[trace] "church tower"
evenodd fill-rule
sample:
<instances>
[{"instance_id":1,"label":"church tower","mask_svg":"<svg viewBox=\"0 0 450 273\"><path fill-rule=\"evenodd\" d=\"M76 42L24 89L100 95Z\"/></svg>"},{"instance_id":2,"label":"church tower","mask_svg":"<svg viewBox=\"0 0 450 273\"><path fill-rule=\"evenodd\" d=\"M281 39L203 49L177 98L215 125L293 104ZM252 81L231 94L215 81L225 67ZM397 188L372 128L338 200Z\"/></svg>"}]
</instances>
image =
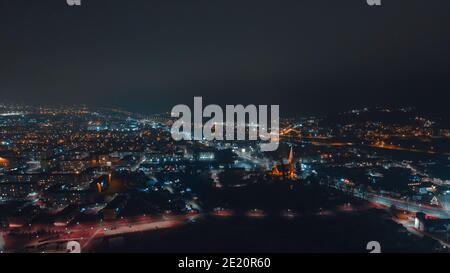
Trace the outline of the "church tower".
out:
<instances>
[{"instance_id":1,"label":"church tower","mask_svg":"<svg viewBox=\"0 0 450 273\"><path fill-rule=\"evenodd\" d=\"M295 179L297 177L295 168L295 164L293 154L293 148L291 145L290 150L290 151L288 159L288 173L287 177L290 179Z\"/></svg>"}]
</instances>

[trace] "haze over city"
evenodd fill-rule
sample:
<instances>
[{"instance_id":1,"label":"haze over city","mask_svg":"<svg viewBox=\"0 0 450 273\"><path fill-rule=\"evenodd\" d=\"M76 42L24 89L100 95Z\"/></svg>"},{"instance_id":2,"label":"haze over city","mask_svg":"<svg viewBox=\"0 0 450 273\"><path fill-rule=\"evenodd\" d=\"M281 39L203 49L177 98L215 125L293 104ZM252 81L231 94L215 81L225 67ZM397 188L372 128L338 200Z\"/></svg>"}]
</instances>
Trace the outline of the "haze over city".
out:
<instances>
[{"instance_id":1,"label":"haze over city","mask_svg":"<svg viewBox=\"0 0 450 273\"><path fill-rule=\"evenodd\" d=\"M0 49L0 83L1 100L30 104L85 104L91 106L119 107L131 111L147 114L171 111L172 105L190 103L195 95L202 95L207 103L224 104L280 104L282 116L298 116L302 114L323 114L368 106L414 106L422 109L449 113L445 104L448 98L450 62L448 26L450 22L448 11L450 5L449 1L386 1L381 7L370 7L362 0L334 1L271 1L267 0L231 1L147 1L139 0L131 2L103 0L83 1L81 6L69 7L65 1L18 1L0 1L0 22L2 26Z\"/></svg>"},{"instance_id":2,"label":"haze over city","mask_svg":"<svg viewBox=\"0 0 450 273\"><path fill-rule=\"evenodd\" d=\"M369 5L367 0L244 0L154 0L0 1L0 253L166 253L171 260L163 265L181 268L226 268L219 260L209 259L206 254L231 253L223 257L227 262L234 253L257 253L252 257L239 257L247 269L268 269L275 260L266 253L448 253L450 245L450 70L450 0L421 0L375 1L381 5ZM192 257L192 253L205 253L205 259ZM152 255L147 262L164 263ZM182 260L175 253L185 253Z\"/></svg>"}]
</instances>

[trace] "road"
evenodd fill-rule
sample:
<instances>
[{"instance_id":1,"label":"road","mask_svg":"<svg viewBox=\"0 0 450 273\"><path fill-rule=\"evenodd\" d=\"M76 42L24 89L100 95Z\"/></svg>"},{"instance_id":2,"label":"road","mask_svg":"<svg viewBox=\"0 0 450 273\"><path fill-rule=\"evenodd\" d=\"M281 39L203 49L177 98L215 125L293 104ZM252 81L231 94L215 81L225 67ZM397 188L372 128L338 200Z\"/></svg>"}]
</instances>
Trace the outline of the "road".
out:
<instances>
[{"instance_id":1,"label":"road","mask_svg":"<svg viewBox=\"0 0 450 273\"><path fill-rule=\"evenodd\" d=\"M343 192L350 193L354 196L361 199L367 200L367 201L383 205L389 207L393 206L399 209L412 212L422 212L428 215L442 219L446 219L450 218L450 211L443 209L445 208L431 206L408 201L386 196L379 195L371 193L351 192L335 186L336 185L332 185L331 187L338 190Z\"/></svg>"},{"instance_id":2,"label":"road","mask_svg":"<svg viewBox=\"0 0 450 273\"><path fill-rule=\"evenodd\" d=\"M365 198L369 201L381 204L388 206L394 206L400 209L412 212L422 212L428 215L442 219L446 219L450 218L450 212L442 208L429 206L406 201L389 197L372 194L367 194L369 195Z\"/></svg>"},{"instance_id":3,"label":"road","mask_svg":"<svg viewBox=\"0 0 450 273\"><path fill-rule=\"evenodd\" d=\"M43 237L41 238L37 237L27 244L26 246L29 250L44 245L54 243L64 243L70 241L78 241L82 248L83 252L89 252L92 246L92 242L96 239L118 236L134 233L145 232L153 230L163 229L175 227L186 223L201 216L200 214L189 215L188 213L183 215L172 215L159 217L149 216L143 216L132 219L122 219L114 221L95 223L85 223L61 229L59 229L52 227L52 231L58 230L63 233L58 234L56 238L51 236Z\"/></svg>"},{"instance_id":4,"label":"road","mask_svg":"<svg viewBox=\"0 0 450 273\"><path fill-rule=\"evenodd\" d=\"M352 193L355 197L363 199L376 204L380 204L384 206L389 207L394 206L399 209L411 212L421 212L431 216L436 217L442 219L450 219L450 212L442 208L425 205L398 199L395 198L368 193L363 194L361 193ZM444 247L450 248L450 244L447 237L447 240L435 234L433 234L416 229L414 222L414 218L409 218L408 220L404 221L392 218L393 220L402 225L411 233L420 236L425 236L433 239L441 243ZM336 187L332 187L341 190L343 190Z\"/></svg>"}]
</instances>

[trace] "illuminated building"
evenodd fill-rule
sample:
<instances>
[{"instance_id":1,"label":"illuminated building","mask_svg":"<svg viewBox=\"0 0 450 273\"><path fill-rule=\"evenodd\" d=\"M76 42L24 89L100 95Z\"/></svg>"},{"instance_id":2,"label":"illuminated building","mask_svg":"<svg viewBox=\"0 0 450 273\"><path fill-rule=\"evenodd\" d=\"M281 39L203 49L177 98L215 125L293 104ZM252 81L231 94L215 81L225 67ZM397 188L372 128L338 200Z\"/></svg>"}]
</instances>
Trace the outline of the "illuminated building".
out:
<instances>
[{"instance_id":1,"label":"illuminated building","mask_svg":"<svg viewBox=\"0 0 450 273\"><path fill-rule=\"evenodd\" d=\"M289 155L287 160L283 160L283 163L278 167L276 164L273 168L271 174L273 176L279 177L282 176L283 178L290 179L296 179L297 177L295 166L295 164L293 154L293 150L292 146L291 146Z\"/></svg>"},{"instance_id":2,"label":"illuminated building","mask_svg":"<svg viewBox=\"0 0 450 273\"><path fill-rule=\"evenodd\" d=\"M0 158L0 167L8 167L9 165L9 160L5 158L1 157Z\"/></svg>"},{"instance_id":3,"label":"illuminated building","mask_svg":"<svg viewBox=\"0 0 450 273\"><path fill-rule=\"evenodd\" d=\"M450 219L437 219L428 217L428 216L421 212L416 213L415 224L415 228L423 232L440 233L445 233L449 231L450 229Z\"/></svg>"}]
</instances>

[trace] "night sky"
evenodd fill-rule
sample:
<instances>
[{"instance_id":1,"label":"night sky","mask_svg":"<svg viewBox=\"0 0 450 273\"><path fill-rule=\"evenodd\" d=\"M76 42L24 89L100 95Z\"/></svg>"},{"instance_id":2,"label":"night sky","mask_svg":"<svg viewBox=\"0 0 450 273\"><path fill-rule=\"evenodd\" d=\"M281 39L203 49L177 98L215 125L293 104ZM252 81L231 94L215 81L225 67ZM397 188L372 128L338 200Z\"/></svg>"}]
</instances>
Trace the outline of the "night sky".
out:
<instances>
[{"instance_id":1,"label":"night sky","mask_svg":"<svg viewBox=\"0 0 450 273\"><path fill-rule=\"evenodd\" d=\"M449 113L450 73L450 0L383 0L382 7L369 7L364 0L200 0L82 0L82 7L69 7L64 0L0 0L0 101L34 104L85 104L93 106L117 106L134 112L149 113L169 111L176 103L192 104L194 95L204 96L204 103L227 104L280 104L281 116L325 113L372 105L406 105Z\"/></svg>"}]
</instances>

